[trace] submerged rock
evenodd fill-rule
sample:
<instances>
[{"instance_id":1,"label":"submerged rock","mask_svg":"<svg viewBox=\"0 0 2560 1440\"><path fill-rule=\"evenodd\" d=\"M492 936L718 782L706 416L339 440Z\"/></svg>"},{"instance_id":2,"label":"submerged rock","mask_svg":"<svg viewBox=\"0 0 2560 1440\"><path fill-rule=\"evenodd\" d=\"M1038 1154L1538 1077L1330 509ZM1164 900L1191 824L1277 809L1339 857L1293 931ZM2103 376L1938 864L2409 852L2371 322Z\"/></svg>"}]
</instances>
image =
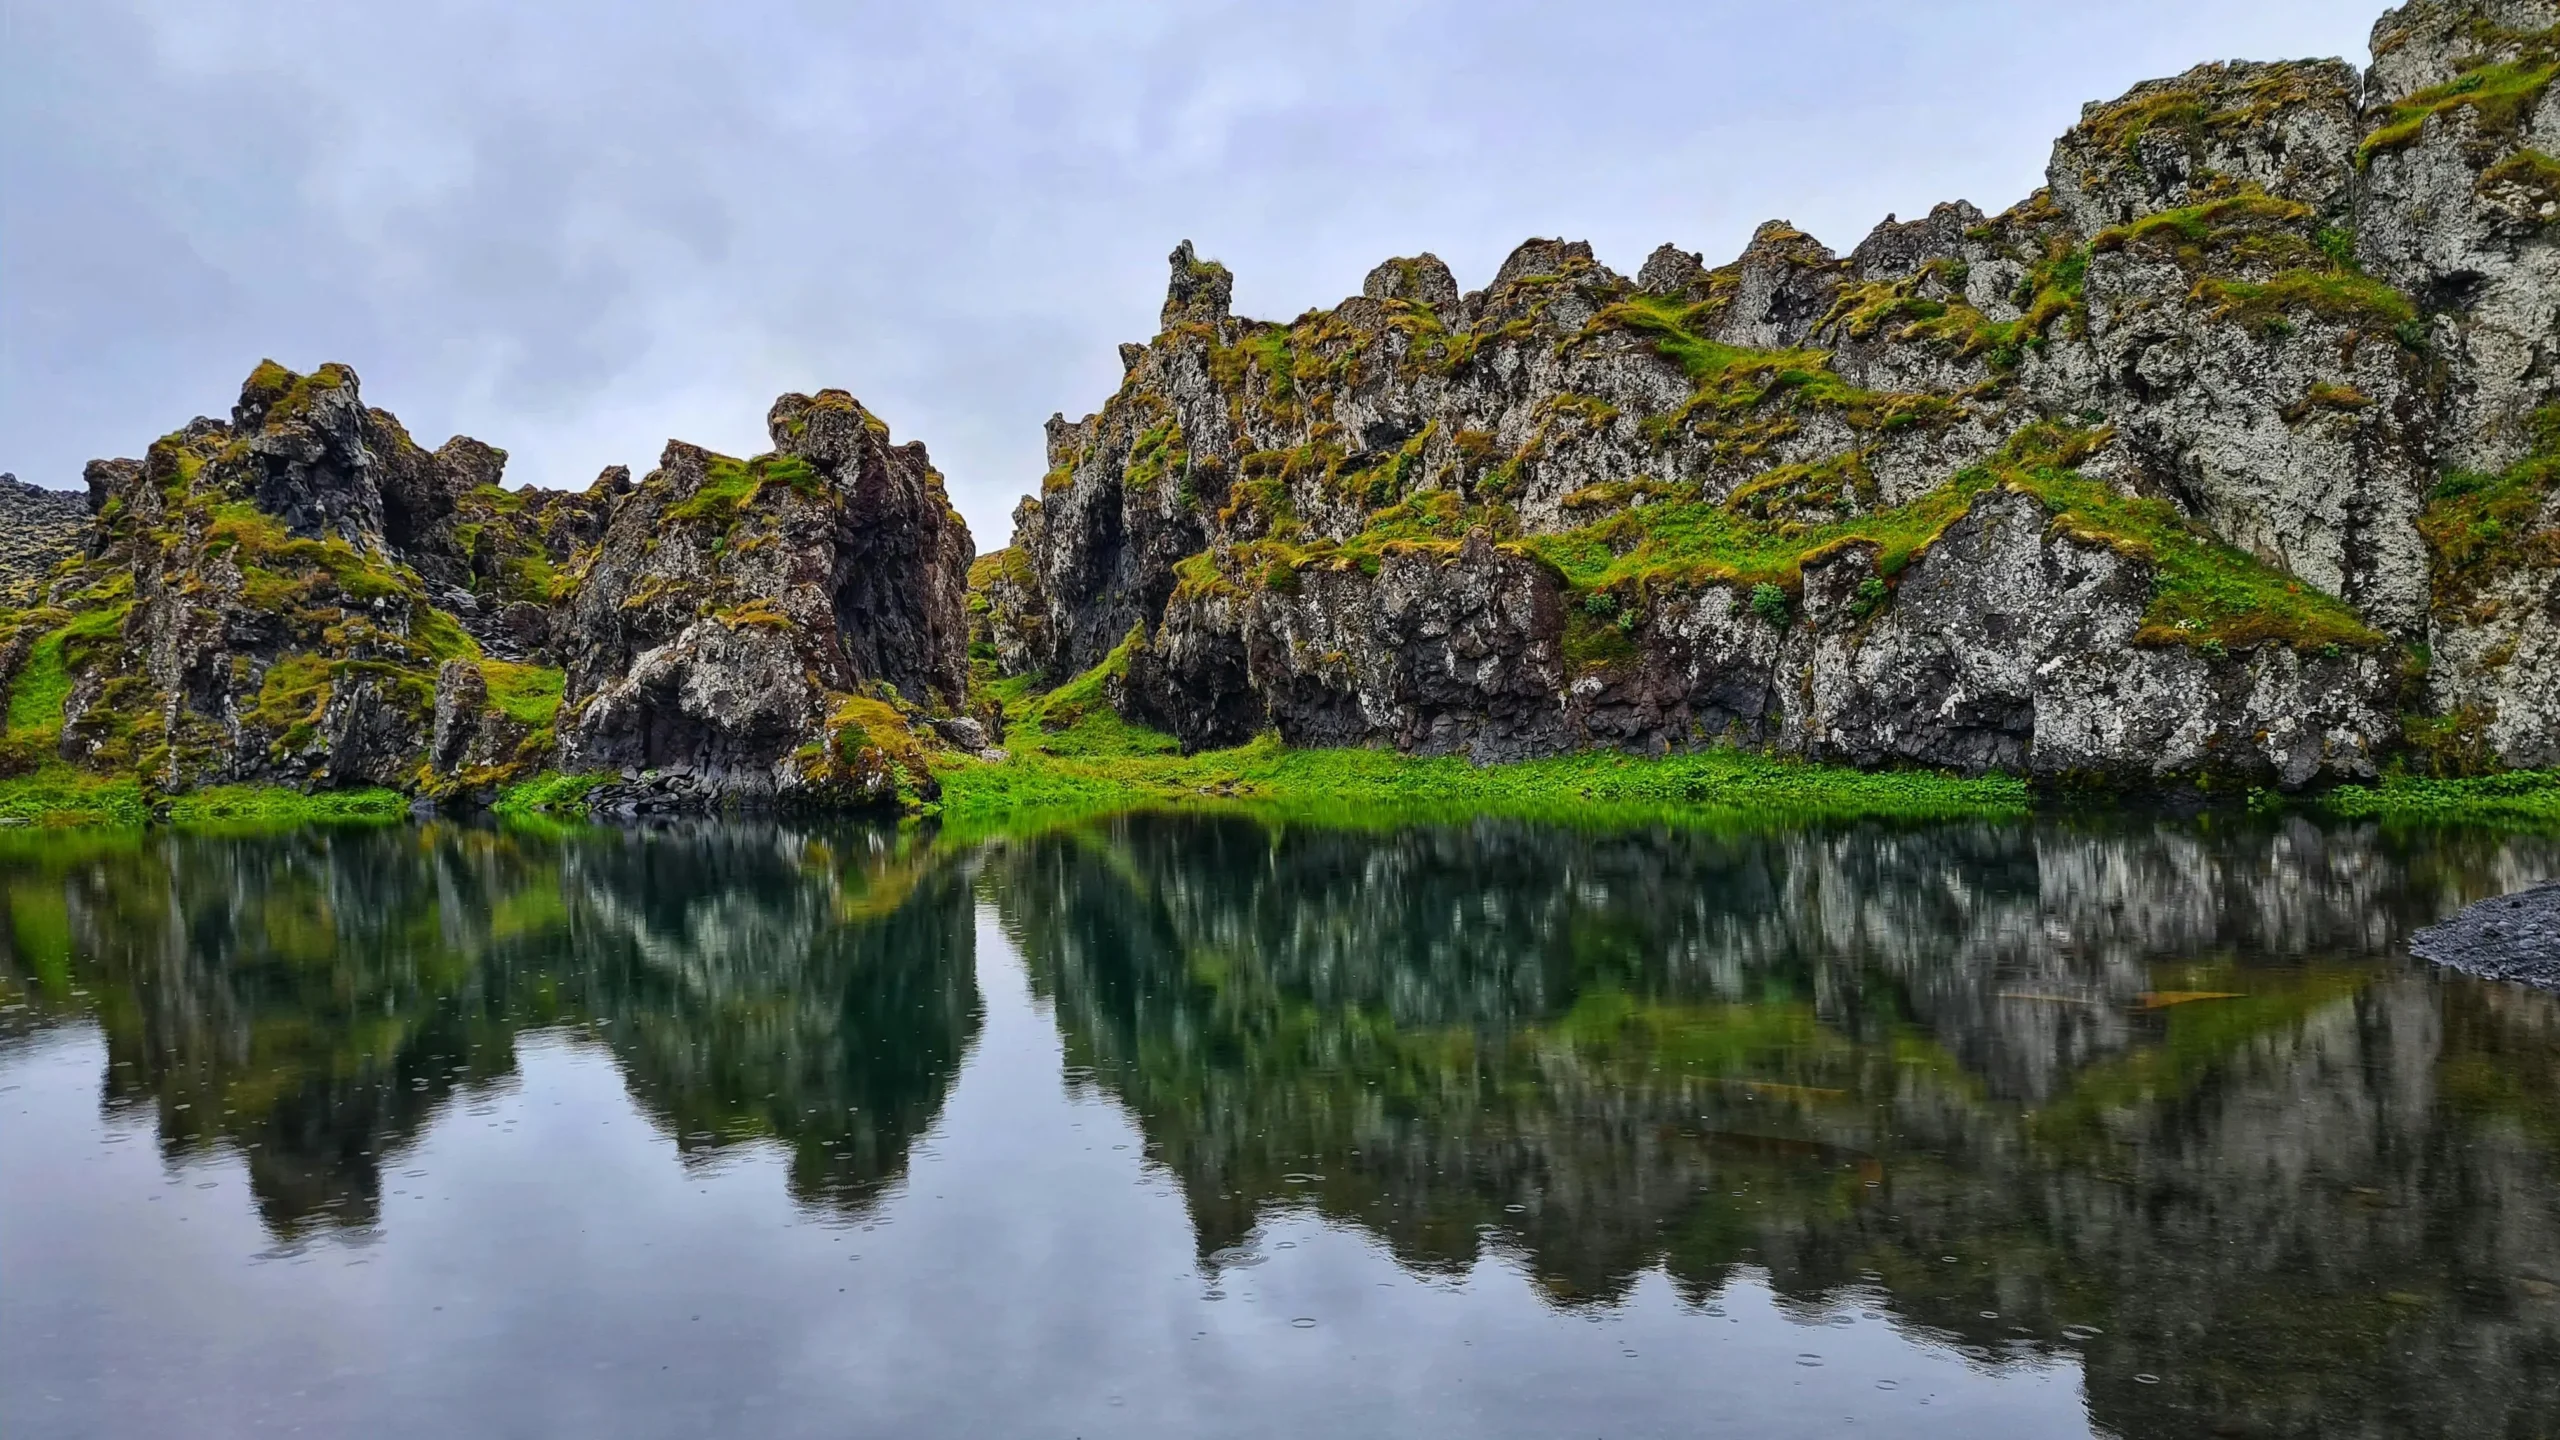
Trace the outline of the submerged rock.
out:
<instances>
[{"instance_id":1,"label":"submerged rock","mask_svg":"<svg viewBox=\"0 0 2560 1440\"><path fill-rule=\"evenodd\" d=\"M2511 981L2560 990L2560 884L2549 884L2473 905L2440 924L2418 932L2410 941L2411 952L2420 958L2488 979Z\"/></svg>"}]
</instances>

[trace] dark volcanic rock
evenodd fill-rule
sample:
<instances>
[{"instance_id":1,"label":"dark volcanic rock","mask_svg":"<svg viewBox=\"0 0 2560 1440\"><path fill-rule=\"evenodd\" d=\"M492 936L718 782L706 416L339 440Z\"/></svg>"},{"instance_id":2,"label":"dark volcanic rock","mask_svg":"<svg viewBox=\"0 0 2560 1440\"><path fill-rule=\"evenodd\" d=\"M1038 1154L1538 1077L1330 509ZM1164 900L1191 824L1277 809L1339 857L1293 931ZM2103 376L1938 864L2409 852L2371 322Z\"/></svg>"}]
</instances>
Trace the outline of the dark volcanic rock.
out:
<instances>
[{"instance_id":1,"label":"dark volcanic rock","mask_svg":"<svg viewBox=\"0 0 2560 1440\"><path fill-rule=\"evenodd\" d=\"M1997 216L1960 202L1883 224L1844 255L1778 221L1723 267L1665 245L1628 281L1577 241L1532 239L1467 295L1431 256L1386 262L1341 304L1281 325L1233 315L1226 271L1178 249L1156 339L1123 349L1126 381L1095 416L1049 424L1049 471L985 586L986 642L1005 669L1063 681L1140 633L1123 701L1198 746L1271 725L1290 738L1498 756L1598 744L1651 752L1730 737L1824 758L2170 780L2211 773L2292 787L2372 774L2414 712L2431 760L2514 767L2560 764L2560 166L2560 86L2497 87L2560 63L2560 2L2420 0L2382 18L2370 75L2337 61L2206 65L2090 107L2053 149L2045 188ZM1481 612L1491 565L1452 558L1475 530L1520 571L1496 587L1526 608Z\"/></svg>"},{"instance_id":2,"label":"dark volcanic rock","mask_svg":"<svg viewBox=\"0 0 2560 1440\"><path fill-rule=\"evenodd\" d=\"M767 417L775 452L746 462L671 442L658 468L616 505L568 615L566 764L578 769L683 769L687 783L612 803L663 809L705 798L824 804L885 799L904 781L929 792L932 780L882 730L900 725L894 709L868 697L879 692L950 710L966 702L966 591L973 546L921 444L891 445L886 426L841 390L781 398Z\"/></svg>"},{"instance_id":3,"label":"dark volcanic rock","mask_svg":"<svg viewBox=\"0 0 2560 1440\"><path fill-rule=\"evenodd\" d=\"M2560 884L2551 884L2475 904L2440 924L2418 932L2410 941L2411 952L2421 958L2488 979L2520 982L2560 990Z\"/></svg>"},{"instance_id":4,"label":"dark volcanic rock","mask_svg":"<svg viewBox=\"0 0 2560 1440\"><path fill-rule=\"evenodd\" d=\"M771 414L776 453L742 462L678 444L644 485L614 466L583 493L501 488L505 453L462 436L428 452L388 412L364 406L354 372L336 364L302 376L267 362L248 378L229 423L201 418L155 443L144 460L94 461L86 475L95 519L44 542L81 560L0 613L0 685L64 691L60 725L11 735L10 764L48 748L91 770L137 773L156 791L232 782L392 786L444 800L477 795L556 762L631 771L652 809L746 800L871 804L932 785L910 723L964 704L967 534L919 446L889 446L884 426L839 391L783 398ZM680 784L640 772L678 768Z\"/></svg>"},{"instance_id":5,"label":"dark volcanic rock","mask_svg":"<svg viewBox=\"0 0 2560 1440\"><path fill-rule=\"evenodd\" d=\"M12 595L27 596L64 560L78 554L88 521L88 509L80 495L43 489L18 481L14 475L0 473L0 603L8 603Z\"/></svg>"}]
</instances>

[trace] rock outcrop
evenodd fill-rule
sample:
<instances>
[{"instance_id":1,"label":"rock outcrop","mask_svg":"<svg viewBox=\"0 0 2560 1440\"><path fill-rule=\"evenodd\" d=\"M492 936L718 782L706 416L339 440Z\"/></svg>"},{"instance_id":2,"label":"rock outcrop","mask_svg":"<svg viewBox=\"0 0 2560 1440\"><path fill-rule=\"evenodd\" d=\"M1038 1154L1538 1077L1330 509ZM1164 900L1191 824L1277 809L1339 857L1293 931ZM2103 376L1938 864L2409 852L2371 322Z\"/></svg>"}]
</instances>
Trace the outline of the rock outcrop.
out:
<instances>
[{"instance_id":1,"label":"rock outcrop","mask_svg":"<svg viewBox=\"0 0 2560 1440\"><path fill-rule=\"evenodd\" d=\"M78 553L86 530L87 510L79 496L28 485L9 474L0 472L0 604L22 603L32 597L60 563Z\"/></svg>"},{"instance_id":2,"label":"rock outcrop","mask_svg":"<svg viewBox=\"0 0 2560 1440\"><path fill-rule=\"evenodd\" d=\"M931 787L920 763L900 775L902 720L889 701L912 698L948 713L966 705L966 585L974 548L921 444L890 445L886 426L841 390L781 397L767 416L774 452L744 463L673 442L652 474L616 507L570 608L567 688L574 724L564 736L564 761L573 769L665 770L725 794L831 801L883 799L904 783Z\"/></svg>"},{"instance_id":3,"label":"rock outcrop","mask_svg":"<svg viewBox=\"0 0 2560 1440\"><path fill-rule=\"evenodd\" d=\"M2054 149L2045 189L1997 217L1958 203L1880 227L1844 257L1777 222L1722 268L1666 245L1629 281L1574 242L1531 240L1473 293L1428 254L1378 266L1355 298L1284 325L1233 316L1225 270L1180 248L1157 338L1123 350L1128 379L1098 415L1049 422L1049 474L985 577L983 641L1002 666L1064 680L1127 645L1123 708L1202 747L1273 728L1285 739L1503 758L1603 744L1647 752L1731 740L1829 759L2160 781L2205 776L2291 787L2365 774L2403 749L2443 769L2560 764L2560 70L2560 3L2421 3L2383 17L2368 74L2339 62L2208 65L2090 108Z\"/></svg>"},{"instance_id":4,"label":"rock outcrop","mask_svg":"<svg viewBox=\"0 0 2560 1440\"><path fill-rule=\"evenodd\" d=\"M0 620L0 678L10 695L7 758L16 769L54 759L97 772L135 773L161 793L232 783L396 787L434 799L468 799L552 765L624 770L624 809L698 808L725 803L856 805L888 802L933 784L910 723L953 714L965 703L967 535L919 445L889 446L885 426L840 391L786 397L773 408L776 453L743 462L673 443L661 468L637 485L617 466L582 493L502 488L505 453L463 436L428 452L387 412L364 405L355 372L333 364L302 376L267 362L249 377L228 422L200 418L152 445L145 459L93 462L86 525L74 557Z\"/></svg>"}]
</instances>

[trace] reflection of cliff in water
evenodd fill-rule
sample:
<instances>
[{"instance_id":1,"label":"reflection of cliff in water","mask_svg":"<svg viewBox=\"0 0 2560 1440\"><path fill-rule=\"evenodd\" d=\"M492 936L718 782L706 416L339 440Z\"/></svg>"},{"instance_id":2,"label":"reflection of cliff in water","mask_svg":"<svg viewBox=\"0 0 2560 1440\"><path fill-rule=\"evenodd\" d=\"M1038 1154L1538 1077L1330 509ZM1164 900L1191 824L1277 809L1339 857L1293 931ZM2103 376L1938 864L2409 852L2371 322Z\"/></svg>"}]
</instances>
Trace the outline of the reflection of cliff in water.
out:
<instances>
[{"instance_id":1,"label":"reflection of cliff in water","mask_svg":"<svg viewBox=\"0 0 2560 1440\"><path fill-rule=\"evenodd\" d=\"M433 826L250 839L155 837L67 857L0 859L0 969L46 1010L93 1010L109 1044L106 1101L111 1110L156 1110L163 1147L174 1158L228 1144L243 1153L262 1215L281 1239L320 1225L368 1225L378 1216L382 1165L444 1105L509 1084L519 1029L586 1026L614 1053L639 1103L692 1157L758 1138L789 1147L792 1191L805 1202L861 1209L904 1173L908 1145L937 1115L979 1021L967 881L949 867L903 857L869 831L812 834L759 826L578 837L569 841Z\"/></svg>"},{"instance_id":2,"label":"reflection of cliff in water","mask_svg":"<svg viewBox=\"0 0 2560 1440\"><path fill-rule=\"evenodd\" d=\"M1188 1198L1203 1255L1220 1264L1275 1206L1309 1206L1379 1234L1410 1267L1458 1270L1489 1250L1516 1255L1562 1304L1611 1300L1657 1264L1700 1304L1749 1263L1807 1312L1874 1300L1992 1362L2065 1344L2086 1352L2093 1415L2124 1435L2542 1434L2560 1394L2560 1002L2409 969L2394 952L2406 931L2473 897L2560 870L2549 842L2269 826L1863 828L1739 839L1676 832L1602 836L1500 823L1377 836L1138 818L1011 848L993 869L994 890L1080 1065L1127 1102Z\"/></svg>"}]
</instances>

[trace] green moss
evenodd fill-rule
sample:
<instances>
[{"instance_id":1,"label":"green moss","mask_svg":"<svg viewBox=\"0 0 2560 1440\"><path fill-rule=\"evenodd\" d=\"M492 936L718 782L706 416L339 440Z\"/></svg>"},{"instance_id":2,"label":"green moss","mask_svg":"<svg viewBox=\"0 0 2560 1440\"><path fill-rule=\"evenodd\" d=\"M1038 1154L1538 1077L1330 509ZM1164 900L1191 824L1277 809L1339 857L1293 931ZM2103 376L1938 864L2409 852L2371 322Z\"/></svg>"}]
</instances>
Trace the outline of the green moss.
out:
<instances>
[{"instance_id":1,"label":"green moss","mask_svg":"<svg viewBox=\"0 0 2560 1440\"><path fill-rule=\"evenodd\" d=\"M2532 443L2527 456L2497 474L2458 471L2447 475L2433 490L2417 524L2434 557L2432 572L2437 604L2455 607L2467 601L2481 586L2499 574L2527 565L2560 568L2560 531L2535 528L2548 497L2560 486L2560 403L2541 408L2528 422Z\"/></svg>"},{"instance_id":2,"label":"green moss","mask_svg":"<svg viewBox=\"0 0 2560 1440\"><path fill-rule=\"evenodd\" d=\"M514 822L556 815L584 815L586 798L594 790L616 779L610 773L571 773L551 772L505 787L491 808L500 817Z\"/></svg>"},{"instance_id":3,"label":"green moss","mask_svg":"<svg viewBox=\"0 0 2560 1440\"><path fill-rule=\"evenodd\" d=\"M1184 447L1183 432L1178 421L1169 416L1139 434L1133 442L1123 474L1124 485L1136 493L1145 494L1170 471L1188 472L1190 457Z\"/></svg>"},{"instance_id":4,"label":"green moss","mask_svg":"<svg viewBox=\"0 0 2560 1440\"><path fill-rule=\"evenodd\" d=\"M13 738L40 737L59 733L64 721L64 710L71 688L71 674L65 660L65 634L58 630L37 641L10 684L5 729L0 731Z\"/></svg>"},{"instance_id":5,"label":"green moss","mask_svg":"<svg viewBox=\"0 0 2560 1440\"><path fill-rule=\"evenodd\" d=\"M2483 172L2479 188L2510 187L2524 191L2527 205L2537 207L2560 200L2560 160L2537 149L2525 148L2517 151Z\"/></svg>"},{"instance_id":6,"label":"green moss","mask_svg":"<svg viewBox=\"0 0 2560 1440\"><path fill-rule=\"evenodd\" d=\"M2003 487L2031 495L2055 513L2055 525L2087 543L2104 545L2153 565L2156 590L2141 633L2142 642L2237 646L2277 641L2301 648L2382 643L2346 605L2208 535L2161 501L2125 496L2069 468L2105 438L2102 433L2038 425L2013 438L2000 457L1900 506L1811 523L1755 517L1753 495L1742 493L1722 505L1700 501L1647 505L1570 532L1524 538L1519 547L1548 561L1577 589L1587 591L1666 583L1694 586L1715 583L1799 591L1805 564L1852 546L1871 547L1883 575L1896 575L1988 491Z\"/></svg>"},{"instance_id":7,"label":"green moss","mask_svg":"<svg viewBox=\"0 0 2560 1440\"><path fill-rule=\"evenodd\" d=\"M1009 707L1008 747L1029 756L1084 758L1178 754L1179 744L1171 738L1123 721L1107 699L1107 688L1125 679L1133 652L1144 643L1142 633L1134 629L1093 668L1042 695L1023 693Z\"/></svg>"},{"instance_id":8,"label":"green moss","mask_svg":"<svg viewBox=\"0 0 2560 1440\"><path fill-rule=\"evenodd\" d=\"M555 668L483 659L480 666L492 707L519 723L538 729L552 725L562 702L565 680L564 671Z\"/></svg>"},{"instance_id":9,"label":"green moss","mask_svg":"<svg viewBox=\"0 0 2560 1440\"><path fill-rule=\"evenodd\" d=\"M2295 315L2309 314L2333 321L2389 330L2416 320L2416 306L2407 294L2381 281L2351 271L2298 269L2277 274L2263 283L2210 277L2198 283L2193 297L2214 307L2216 315L2262 326L2280 325Z\"/></svg>"},{"instance_id":10,"label":"green moss","mask_svg":"<svg viewBox=\"0 0 2560 1440\"><path fill-rule=\"evenodd\" d=\"M256 702L243 719L248 724L278 736L277 744L288 750L300 749L316 738L318 723L332 695L335 667L328 659L305 652L281 656L264 672Z\"/></svg>"},{"instance_id":11,"label":"green moss","mask_svg":"<svg viewBox=\"0 0 2560 1440\"><path fill-rule=\"evenodd\" d=\"M2478 65L2444 84L2424 89L2393 105L2388 120L2363 140L2355 153L2359 166L2368 163L2375 154L2398 150L2418 141L2428 120L2461 109L2471 110L2478 131L2491 136L2515 133L2526 123L2555 77L2560 77L2560 29L2519 38L2519 56Z\"/></svg>"},{"instance_id":12,"label":"green moss","mask_svg":"<svg viewBox=\"0 0 2560 1440\"><path fill-rule=\"evenodd\" d=\"M753 507L767 483L779 483L805 496L814 497L823 492L824 479L804 461L794 456L771 454L744 461L716 454L706 460L704 480L690 496L668 507L661 518L668 523L702 523L724 531L734 524L741 513Z\"/></svg>"},{"instance_id":13,"label":"green moss","mask_svg":"<svg viewBox=\"0 0 2560 1440\"><path fill-rule=\"evenodd\" d=\"M2369 648L2386 643L2349 606L2197 528L2166 501L2127 496L2075 472L2049 467L2030 467L2011 476L2010 483L2054 511L2056 528L2149 562L2154 568L2154 594L2136 643L2237 647L2276 642L2311 651L2333 645Z\"/></svg>"}]
</instances>

